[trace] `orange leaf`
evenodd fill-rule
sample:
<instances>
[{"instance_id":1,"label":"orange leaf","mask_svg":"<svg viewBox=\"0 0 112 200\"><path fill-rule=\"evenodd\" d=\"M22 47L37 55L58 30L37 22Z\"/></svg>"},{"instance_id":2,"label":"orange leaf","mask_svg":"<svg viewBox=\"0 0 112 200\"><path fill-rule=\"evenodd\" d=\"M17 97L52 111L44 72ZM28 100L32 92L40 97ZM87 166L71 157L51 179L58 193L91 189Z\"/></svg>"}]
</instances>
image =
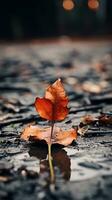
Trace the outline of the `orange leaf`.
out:
<instances>
[{"instance_id":1,"label":"orange leaf","mask_svg":"<svg viewBox=\"0 0 112 200\"><path fill-rule=\"evenodd\" d=\"M53 83L53 84L48 87L45 93L45 98L49 99L50 100L54 103L55 103L59 102L60 104L61 105L65 107L66 105L67 107L68 101L68 96L67 98L66 93L63 86L61 82L61 79L58 79L58 80Z\"/></svg>"},{"instance_id":2,"label":"orange leaf","mask_svg":"<svg viewBox=\"0 0 112 200\"><path fill-rule=\"evenodd\" d=\"M46 119L49 120L52 118L52 114L53 106L51 101L45 98L37 98L36 97L35 104L36 109L41 117Z\"/></svg>"},{"instance_id":3,"label":"orange leaf","mask_svg":"<svg viewBox=\"0 0 112 200\"><path fill-rule=\"evenodd\" d=\"M101 115L96 117L92 115L87 115L82 118L82 123L86 125L90 125L96 123L94 122L99 122L101 124L107 125L111 125L112 123L112 115L111 114L107 114L103 113L101 114L99 114Z\"/></svg>"},{"instance_id":4,"label":"orange leaf","mask_svg":"<svg viewBox=\"0 0 112 200\"><path fill-rule=\"evenodd\" d=\"M65 118L68 114L68 107L67 109L68 101L68 96L67 98L66 93L60 79L58 79L55 83L51 85L47 88L45 93L45 97L41 98L36 98L35 102L35 106L37 111L41 117L46 119L48 120L55 121L59 120L58 121L65 119Z\"/></svg>"},{"instance_id":5,"label":"orange leaf","mask_svg":"<svg viewBox=\"0 0 112 200\"><path fill-rule=\"evenodd\" d=\"M88 125L92 124L93 123L98 120L95 116L89 115L85 115L82 119L82 123Z\"/></svg>"},{"instance_id":6,"label":"orange leaf","mask_svg":"<svg viewBox=\"0 0 112 200\"><path fill-rule=\"evenodd\" d=\"M97 118L99 118L99 122L105 125L112 125L112 115L106 114L102 114Z\"/></svg>"},{"instance_id":7,"label":"orange leaf","mask_svg":"<svg viewBox=\"0 0 112 200\"><path fill-rule=\"evenodd\" d=\"M76 140L77 136L77 133L75 129L65 130L63 130L58 127L54 127L53 136L51 139L51 127L42 128L38 126L29 126L28 128L27 126L21 135L21 138L25 140L30 140L30 139L35 141L42 140L46 141L47 144L50 144L50 142L53 144L58 143L56 144L60 144L66 146L72 143L73 140Z\"/></svg>"}]
</instances>

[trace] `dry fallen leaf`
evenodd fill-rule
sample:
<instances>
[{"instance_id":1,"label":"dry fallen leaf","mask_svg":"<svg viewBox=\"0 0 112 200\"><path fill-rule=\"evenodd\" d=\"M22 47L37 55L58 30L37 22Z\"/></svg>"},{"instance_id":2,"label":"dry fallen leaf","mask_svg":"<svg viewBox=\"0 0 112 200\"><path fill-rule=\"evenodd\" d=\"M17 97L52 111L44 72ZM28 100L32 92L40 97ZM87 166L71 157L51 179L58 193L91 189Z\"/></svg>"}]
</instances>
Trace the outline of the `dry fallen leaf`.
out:
<instances>
[{"instance_id":1,"label":"dry fallen leaf","mask_svg":"<svg viewBox=\"0 0 112 200\"><path fill-rule=\"evenodd\" d=\"M0 176L0 182L7 182L8 181L9 177L5 176Z\"/></svg>"},{"instance_id":2,"label":"dry fallen leaf","mask_svg":"<svg viewBox=\"0 0 112 200\"><path fill-rule=\"evenodd\" d=\"M105 125L112 125L112 115L106 114L101 114L98 118L100 123L104 124Z\"/></svg>"},{"instance_id":3,"label":"dry fallen leaf","mask_svg":"<svg viewBox=\"0 0 112 200\"><path fill-rule=\"evenodd\" d=\"M100 62L95 62L93 66L98 73L100 73L104 72L104 74L107 70L107 67L105 63L106 62L98 61Z\"/></svg>"},{"instance_id":4,"label":"dry fallen leaf","mask_svg":"<svg viewBox=\"0 0 112 200\"><path fill-rule=\"evenodd\" d=\"M82 136L84 136L88 134L88 129L89 129L91 125L96 125L96 123L98 123L97 126L98 124L100 125L109 126L107 125L112 125L112 115L111 113L107 114L103 113L101 114L99 114L101 115L96 117L92 115L87 115L83 117L78 127L78 131L77 132Z\"/></svg>"},{"instance_id":5,"label":"dry fallen leaf","mask_svg":"<svg viewBox=\"0 0 112 200\"><path fill-rule=\"evenodd\" d=\"M25 140L44 140L49 145L56 143L66 146L72 143L72 141L76 139L77 137L77 131L74 129L66 130L62 130L61 128L54 126L55 121L58 120L62 120L67 116L68 112L67 103L68 105L68 97L67 97L63 86L60 79L59 79L51 85L46 89L45 96L46 97L40 98L36 98L35 103L35 105L36 109L40 116L51 121L51 127L42 128L38 126L31 126L31 125L25 128L25 129L21 135L21 138Z\"/></svg>"},{"instance_id":6,"label":"dry fallen leaf","mask_svg":"<svg viewBox=\"0 0 112 200\"><path fill-rule=\"evenodd\" d=\"M94 116L90 115L86 115L82 118L81 123L83 123L85 125L89 125L93 123L94 122L98 121L98 119Z\"/></svg>"},{"instance_id":7,"label":"dry fallen leaf","mask_svg":"<svg viewBox=\"0 0 112 200\"><path fill-rule=\"evenodd\" d=\"M101 86L97 84L93 83L89 81L85 81L82 86L82 89L87 92L94 93L100 93L102 90Z\"/></svg>"},{"instance_id":8,"label":"dry fallen leaf","mask_svg":"<svg viewBox=\"0 0 112 200\"><path fill-rule=\"evenodd\" d=\"M85 125L91 125L97 123L95 122L99 122L101 124L107 125L111 125L112 123L112 114L109 114L101 113L100 116L96 116L96 117L92 115L87 115L82 118L81 123L83 123Z\"/></svg>"},{"instance_id":9,"label":"dry fallen leaf","mask_svg":"<svg viewBox=\"0 0 112 200\"><path fill-rule=\"evenodd\" d=\"M54 143L60 144L66 146L72 143L73 140L76 140L77 136L77 131L74 129L66 130L62 130L61 128L54 126L53 135L51 139L51 127L42 128L38 126L31 126L33 125L30 126L25 128L22 134L21 133L21 138L25 140L30 140L30 139L35 141L42 140L46 141L47 144L51 144L49 143L56 144Z\"/></svg>"},{"instance_id":10,"label":"dry fallen leaf","mask_svg":"<svg viewBox=\"0 0 112 200\"><path fill-rule=\"evenodd\" d=\"M79 124L78 128L77 132L78 130L79 135L83 136L87 135L87 134L89 127L88 125L79 126L81 125Z\"/></svg>"},{"instance_id":11,"label":"dry fallen leaf","mask_svg":"<svg viewBox=\"0 0 112 200\"><path fill-rule=\"evenodd\" d=\"M88 130L90 125L92 125L92 124L97 122L99 120L97 118L91 115L84 115L86 116L82 117L81 121L78 127L78 133L82 136L84 136L88 134Z\"/></svg>"},{"instance_id":12,"label":"dry fallen leaf","mask_svg":"<svg viewBox=\"0 0 112 200\"><path fill-rule=\"evenodd\" d=\"M68 107L67 109L68 101L68 97L67 97L63 86L61 82L61 79L58 79L58 80L47 88L45 93L45 97L41 98L37 97L35 101L35 106L37 111L41 117L46 119L48 120L55 121L59 120L58 121L65 119L65 118L68 114Z\"/></svg>"}]
</instances>

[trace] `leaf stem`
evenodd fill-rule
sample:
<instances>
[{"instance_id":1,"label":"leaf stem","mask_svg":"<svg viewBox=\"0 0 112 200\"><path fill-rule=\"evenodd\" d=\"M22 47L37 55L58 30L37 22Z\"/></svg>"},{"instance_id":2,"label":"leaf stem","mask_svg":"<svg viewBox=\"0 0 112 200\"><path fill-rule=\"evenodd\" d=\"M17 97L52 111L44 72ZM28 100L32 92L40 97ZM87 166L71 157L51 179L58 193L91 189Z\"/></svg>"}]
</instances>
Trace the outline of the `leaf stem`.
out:
<instances>
[{"instance_id":1,"label":"leaf stem","mask_svg":"<svg viewBox=\"0 0 112 200\"><path fill-rule=\"evenodd\" d=\"M51 148L53 135L54 123L54 122L53 120L51 126L51 130L50 143L48 145L48 158L50 171L51 183L54 183L55 175L54 176L54 171L52 159Z\"/></svg>"},{"instance_id":2,"label":"leaf stem","mask_svg":"<svg viewBox=\"0 0 112 200\"><path fill-rule=\"evenodd\" d=\"M52 121L51 128L51 137L50 137L52 141L52 139L53 138L53 134L54 124L56 122ZM51 144L52 142L51 140Z\"/></svg>"},{"instance_id":3,"label":"leaf stem","mask_svg":"<svg viewBox=\"0 0 112 200\"><path fill-rule=\"evenodd\" d=\"M48 159L49 163L50 173L51 183L54 183L55 178L54 174L54 170L53 165L51 151L51 144L48 144Z\"/></svg>"}]
</instances>

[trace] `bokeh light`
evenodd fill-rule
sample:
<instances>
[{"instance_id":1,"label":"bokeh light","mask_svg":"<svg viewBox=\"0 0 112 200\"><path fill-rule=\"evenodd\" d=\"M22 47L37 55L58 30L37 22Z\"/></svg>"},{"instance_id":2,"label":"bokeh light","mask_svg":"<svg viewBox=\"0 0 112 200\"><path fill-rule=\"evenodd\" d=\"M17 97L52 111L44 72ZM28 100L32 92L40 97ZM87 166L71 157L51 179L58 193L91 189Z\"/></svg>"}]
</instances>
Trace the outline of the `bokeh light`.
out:
<instances>
[{"instance_id":1,"label":"bokeh light","mask_svg":"<svg viewBox=\"0 0 112 200\"><path fill-rule=\"evenodd\" d=\"M74 9L75 5L76 4L72 1L74 0L63 0L63 8L66 10L70 11Z\"/></svg>"},{"instance_id":2,"label":"bokeh light","mask_svg":"<svg viewBox=\"0 0 112 200\"><path fill-rule=\"evenodd\" d=\"M88 0L88 7L93 10L97 10L99 7L99 1L97 0Z\"/></svg>"}]
</instances>

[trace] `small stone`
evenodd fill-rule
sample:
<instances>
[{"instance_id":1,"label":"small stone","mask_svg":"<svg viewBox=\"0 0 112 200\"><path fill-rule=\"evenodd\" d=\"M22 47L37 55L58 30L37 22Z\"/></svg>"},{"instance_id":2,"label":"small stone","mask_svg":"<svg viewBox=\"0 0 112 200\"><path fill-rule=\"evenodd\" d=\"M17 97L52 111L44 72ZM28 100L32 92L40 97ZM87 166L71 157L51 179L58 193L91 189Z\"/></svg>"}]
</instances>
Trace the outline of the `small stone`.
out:
<instances>
[{"instance_id":1,"label":"small stone","mask_svg":"<svg viewBox=\"0 0 112 200\"><path fill-rule=\"evenodd\" d=\"M92 162L91 162L85 161L87 162L82 162L78 163L80 166L93 169L98 170L99 170L103 168L102 166L96 163Z\"/></svg>"},{"instance_id":2,"label":"small stone","mask_svg":"<svg viewBox=\"0 0 112 200\"><path fill-rule=\"evenodd\" d=\"M7 171L13 168L13 165L11 163L4 161L0 161L0 172L3 171Z\"/></svg>"},{"instance_id":3,"label":"small stone","mask_svg":"<svg viewBox=\"0 0 112 200\"><path fill-rule=\"evenodd\" d=\"M44 196L46 195L45 192L41 191L39 193L38 191L38 196L37 196L39 200L40 198L40 200L46 197Z\"/></svg>"}]
</instances>

